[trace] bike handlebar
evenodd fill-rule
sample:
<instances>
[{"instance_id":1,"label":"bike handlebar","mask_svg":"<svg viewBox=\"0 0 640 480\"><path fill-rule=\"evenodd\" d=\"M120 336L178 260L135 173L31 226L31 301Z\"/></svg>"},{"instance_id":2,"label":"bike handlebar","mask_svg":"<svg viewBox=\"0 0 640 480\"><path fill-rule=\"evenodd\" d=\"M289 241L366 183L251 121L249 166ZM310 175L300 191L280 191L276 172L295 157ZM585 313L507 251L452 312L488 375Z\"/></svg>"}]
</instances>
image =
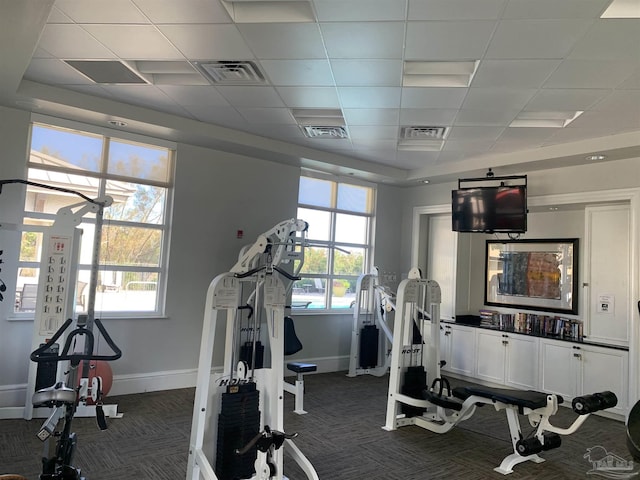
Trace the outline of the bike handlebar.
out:
<instances>
[{"instance_id":1,"label":"bike handlebar","mask_svg":"<svg viewBox=\"0 0 640 480\"><path fill-rule=\"evenodd\" d=\"M81 361L88 360L94 360L111 361L119 359L122 355L121 351L111 338L99 319L95 319L95 324L105 340L113 352L113 355L94 355L93 350L95 337L92 331L82 326L71 331L67 337L64 346L60 355L43 355L48 348L55 343L71 324L73 320L69 317L56 332L51 339L31 353L30 359L36 363L49 362L58 362L70 360L73 365L78 365ZM77 336L86 335L86 342L85 349L91 353L73 353L69 354L72 340Z\"/></svg>"}]
</instances>

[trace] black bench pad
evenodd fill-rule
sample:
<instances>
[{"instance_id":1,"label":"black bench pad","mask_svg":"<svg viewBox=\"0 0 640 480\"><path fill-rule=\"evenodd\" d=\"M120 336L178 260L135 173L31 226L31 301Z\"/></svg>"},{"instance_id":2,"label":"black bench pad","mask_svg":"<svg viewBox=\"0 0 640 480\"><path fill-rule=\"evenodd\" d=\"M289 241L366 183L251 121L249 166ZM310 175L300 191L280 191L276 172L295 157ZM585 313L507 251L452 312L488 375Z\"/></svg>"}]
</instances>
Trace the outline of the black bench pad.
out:
<instances>
[{"instance_id":1,"label":"black bench pad","mask_svg":"<svg viewBox=\"0 0 640 480\"><path fill-rule=\"evenodd\" d=\"M530 390L524 391L520 390L495 388L480 386L468 386L466 387L457 387L453 389L453 395L463 400L473 395L478 396L499 402L524 408L537 409L547 406L547 394L545 393ZM558 404L562 404L563 400L561 396L557 396Z\"/></svg>"},{"instance_id":2,"label":"black bench pad","mask_svg":"<svg viewBox=\"0 0 640 480\"><path fill-rule=\"evenodd\" d=\"M423 398L434 405L453 410L460 411L462 408L463 403L456 398L452 397L448 397L444 395L440 395L429 390L423 390Z\"/></svg>"},{"instance_id":3,"label":"black bench pad","mask_svg":"<svg viewBox=\"0 0 640 480\"><path fill-rule=\"evenodd\" d=\"M317 365L308 363L298 362L291 362L287 364L287 368L292 371L296 373L304 373L313 372L317 370Z\"/></svg>"}]
</instances>

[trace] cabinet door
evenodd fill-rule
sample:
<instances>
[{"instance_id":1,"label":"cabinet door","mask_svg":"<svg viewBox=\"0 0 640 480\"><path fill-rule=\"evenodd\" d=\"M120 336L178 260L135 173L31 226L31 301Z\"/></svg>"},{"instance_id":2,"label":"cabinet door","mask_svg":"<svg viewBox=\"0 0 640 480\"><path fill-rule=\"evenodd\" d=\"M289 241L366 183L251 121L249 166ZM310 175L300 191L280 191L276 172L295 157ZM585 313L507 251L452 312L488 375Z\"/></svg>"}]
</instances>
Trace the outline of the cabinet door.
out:
<instances>
[{"instance_id":1,"label":"cabinet door","mask_svg":"<svg viewBox=\"0 0 640 480\"><path fill-rule=\"evenodd\" d=\"M477 332L477 341L476 362L477 370L476 375L479 379L499 384L503 384L505 379L505 367L506 333L489 331L479 329Z\"/></svg>"},{"instance_id":2,"label":"cabinet door","mask_svg":"<svg viewBox=\"0 0 640 480\"><path fill-rule=\"evenodd\" d=\"M577 379L576 362L573 355L576 351L571 343L558 342L542 339L540 341L540 390L544 392L562 395L566 400L570 400L577 395Z\"/></svg>"},{"instance_id":3,"label":"cabinet door","mask_svg":"<svg viewBox=\"0 0 640 480\"><path fill-rule=\"evenodd\" d=\"M538 380L539 366L538 357L539 343L538 338L519 335L508 334L506 340L508 343L506 350L506 362L505 383L510 386L523 389L530 389L534 390L538 389Z\"/></svg>"},{"instance_id":4,"label":"cabinet door","mask_svg":"<svg viewBox=\"0 0 640 480\"><path fill-rule=\"evenodd\" d=\"M451 333L450 337L451 347L449 367L450 372L471 377L475 376L475 328L469 327L451 326Z\"/></svg>"},{"instance_id":5,"label":"cabinet door","mask_svg":"<svg viewBox=\"0 0 640 480\"><path fill-rule=\"evenodd\" d=\"M620 350L583 345L578 352L580 357L581 394L590 394L605 391L612 391L618 397L618 405L608 411L625 415L628 407L628 352Z\"/></svg>"}]
</instances>

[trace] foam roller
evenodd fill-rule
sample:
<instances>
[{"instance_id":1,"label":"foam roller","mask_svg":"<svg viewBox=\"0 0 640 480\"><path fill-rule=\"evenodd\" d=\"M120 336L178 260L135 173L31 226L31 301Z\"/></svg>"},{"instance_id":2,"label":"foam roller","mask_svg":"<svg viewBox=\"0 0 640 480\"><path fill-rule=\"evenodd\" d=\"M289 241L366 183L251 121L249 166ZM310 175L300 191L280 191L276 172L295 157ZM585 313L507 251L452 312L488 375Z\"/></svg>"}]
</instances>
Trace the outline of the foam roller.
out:
<instances>
[{"instance_id":1,"label":"foam roller","mask_svg":"<svg viewBox=\"0 0 640 480\"><path fill-rule=\"evenodd\" d=\"M580 415L584 415L596 412L602 410L614 407L617 405L617 397L612 391L605 391L601 392L574 398L572 402L572 407L575 412Z\"/></svg>"}]
</instances>

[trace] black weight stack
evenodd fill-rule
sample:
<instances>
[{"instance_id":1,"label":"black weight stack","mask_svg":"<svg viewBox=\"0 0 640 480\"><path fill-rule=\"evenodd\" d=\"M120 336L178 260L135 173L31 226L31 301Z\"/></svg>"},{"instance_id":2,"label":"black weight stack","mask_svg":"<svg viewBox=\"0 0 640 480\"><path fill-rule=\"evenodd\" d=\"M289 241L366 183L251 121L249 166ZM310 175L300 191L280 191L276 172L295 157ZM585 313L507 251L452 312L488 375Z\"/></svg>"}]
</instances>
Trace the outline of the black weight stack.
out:
<instances>
[{"instance_id":1,"label":"black weight stack","mask_svg":"<svg viewBox=\"0 0 640 480\"><path fill-rule=\"evenodd\" d=\"M243 455L237 455L236 450L244 448L260 431L259 393L256 389L256 383L247 383L227 387L227 392L222 394L221 404L221 412L218 418L217 447L216 456L216 474L220 480L232 480L250 478L255 472L254 462L257 456L257 447L253 447Z\"/></svg>"},{"instance_id":2,"label":"black weight stack","mask_svg":"<svg viewBox=\"0 0 640 480\"><path fill-rule=\"evenodd\" d=\"M374 325L365 325L360 332L360 354L359 359L360 367L364 369L377 367L378 361L379 329Z\"/></svg>"},{"instance_id":3,"label":"black weight stack","mask_svg":"<svg viewBox=\"0 0 640 480\"><path fill-rule=\"evenodd\" d=\"M401 393L412 398L423 399L422 393L427 387L427 373L423 366L409 366L404 374L403 384L401 389ZM426 409L405 404L401 404L401 412L408 417L421 416L426 410Z\"/></svg>"}]
</instances>

